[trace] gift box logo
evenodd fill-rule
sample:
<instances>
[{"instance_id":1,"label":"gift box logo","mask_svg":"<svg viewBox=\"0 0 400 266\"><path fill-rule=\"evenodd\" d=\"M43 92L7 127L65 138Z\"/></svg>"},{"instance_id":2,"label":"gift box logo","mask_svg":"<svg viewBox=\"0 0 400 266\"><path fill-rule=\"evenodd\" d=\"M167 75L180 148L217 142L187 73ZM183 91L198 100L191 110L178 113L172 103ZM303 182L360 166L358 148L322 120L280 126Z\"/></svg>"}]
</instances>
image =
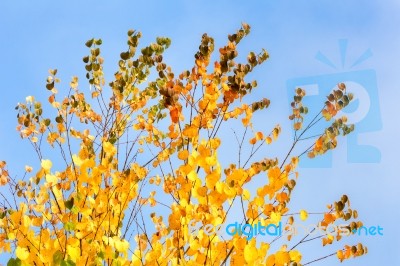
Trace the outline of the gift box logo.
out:
<instances>
[{"instance_id":1,"label":"gift box logo","mask_svg":"<svg viewBox=\"0 0 400 266\"><path fill-rule=\"evenodd\" d=\"M348 91L354 93L354 100L343 111L343 115L347 116L350 123L355 123L355 131L347 136L347 163L379 163L381 159L381 154L379 149L361 138L364 134L378 131L382 129L376 73L374 69L356 70L358 71L351 70L351 68L358 65L373 55L369 48L351 65L349 71L334 73L323 75L295 78L287 80L287 87L289 98L289 103L293 100L294 90L299 87L305 89L307 94L303 101L304 105L309 107L310 112L305 118L304 125L313 118L313 113L321 108L326 100L326 97L338 83L344 82ZM332 166L332 154L330 151L324 156L318 156L313 159L305 158L300 163L300 167L319 167L324 168ZM342 68L345 67L347 40L339 40L339 46L341 57ZM316 59L333 68L337 69L336 65L320 52L317 52ZM319 134L325 129L328 123L319 123L307 134L311 136Z\"/></svg>"}]
</instances>

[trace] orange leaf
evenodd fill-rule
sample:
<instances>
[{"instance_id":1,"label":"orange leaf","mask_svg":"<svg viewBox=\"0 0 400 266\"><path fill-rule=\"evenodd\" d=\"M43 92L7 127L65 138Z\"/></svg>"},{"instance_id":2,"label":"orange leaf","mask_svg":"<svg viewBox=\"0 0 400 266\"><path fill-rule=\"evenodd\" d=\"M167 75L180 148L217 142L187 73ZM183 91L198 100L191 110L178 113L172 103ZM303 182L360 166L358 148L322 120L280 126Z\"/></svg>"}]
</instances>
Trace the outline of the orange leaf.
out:
<instances>
[{"instance_id":1,"label":"orange leaf","mask_svg":"<svg viewBox=\"0 0 400 266\"><path fill-rule=\"evenodd\" d=\"M179 120L179 111L177 107L174 107L170 108L170 116L173 123L177 123Z\"/></svg>"}]
</instances>

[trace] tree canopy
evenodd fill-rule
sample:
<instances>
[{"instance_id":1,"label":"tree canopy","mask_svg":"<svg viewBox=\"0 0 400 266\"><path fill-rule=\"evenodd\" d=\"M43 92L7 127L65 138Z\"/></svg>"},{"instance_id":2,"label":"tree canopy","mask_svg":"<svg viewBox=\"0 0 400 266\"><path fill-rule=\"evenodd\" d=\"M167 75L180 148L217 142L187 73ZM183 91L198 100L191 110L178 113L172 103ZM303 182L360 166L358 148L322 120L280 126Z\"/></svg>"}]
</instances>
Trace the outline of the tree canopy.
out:
<instances>
[{"instance_id":1,"label":"tree canopy","mask_svg":"<svg viewBox=\"0 0 400 266\"><path fill-rule=\"evenodd\" d=\"M0 165L3 204L0 210L0 251L13 254L8 265L277 265L305 265L313 262L302 262L301 244L311 240L320 241L326 246L350 236L363 225L357 218L357 211L351 208L347 195L328 205L326 210L317 214L322 232L315 238L310 233L295 242L290 227L312 214L304 210L289 211L292 193L300 178L296 167L303 156L316 157L336 148L338 137L348 135L354 128L345 117L339 117L340 110L346 107L353 98L343 83L338 84L310 121L306 123L304 119L309 111L302 101L307 93L301 88L296 88L289 118L293 123L294 137L290 149L280 157L259 156L261 151L278 141L282 130L279 124L267 130L257 130L252 119L255 113L268 111L270 99L254 99L250 93L258 86L256 81L249 81L248 75L270 58L267 51L250 52L244 62L239 63L237 46L250 32L250 26L243 23L241 28L229 36L226 45L214 52L214 39L206 34L202 36L199 48L194 57L194 66L177 75L163 60L163 53L171 44L170 38L159 37L149 45L139 49L140 31L128 30L127 50L121 53L113 79L106 85L100 39L92 39L86 42L89 52L83 59L90 89L80 89L78 77L73 77L66 90L61 83L56 69L50 70L46 85L49 95L47 104L42 104L32 96L17 105L18 132L30 142L37 155L38 168L35 172L32 166L26 166L24 178L16 180L3 160ZM239 225L260 226L281 225L286 236L279 235L272 239L240 232L228 237L218 228L230 222L232 212ZM315 262L334 255L341 261L364 254L367 250L360 242L315 258ZM235 127L232 134L236 140L237 154L228 154L223 150L225 136L231 127ZM311 127L323 121L329 124L320 134L311 138L304 138ZM293 154L295 146L306 139L310 144L301 154ZM332 228L339 223L347 224L340 231L332 232Z\"/></svg>"}]
</instances>

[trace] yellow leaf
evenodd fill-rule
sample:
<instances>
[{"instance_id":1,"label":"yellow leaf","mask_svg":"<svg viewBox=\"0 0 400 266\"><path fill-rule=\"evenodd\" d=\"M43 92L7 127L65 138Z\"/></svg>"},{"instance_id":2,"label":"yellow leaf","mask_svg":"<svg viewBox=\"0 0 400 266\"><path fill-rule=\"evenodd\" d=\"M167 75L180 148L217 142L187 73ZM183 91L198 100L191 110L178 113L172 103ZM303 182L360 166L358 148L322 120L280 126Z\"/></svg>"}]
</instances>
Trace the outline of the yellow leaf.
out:
<instances>
[{"instance_id":1,"label":"yellow leaf","mask_svg":"<svg viewBox=\"0 0 400 266\"><path fill-rule=\"evenodd\" d=\"M177 230L181 228L181 214L176 211L170 215L168 219L169 223L169 227L173 230Z\"/></svg>"},{"instance_id":2,"label":"yellow leaf","mask_svg":"<svg viewBox=\"0 0 400 266\"><path fill-rule=\"evenodd\" d=\"M16 249L16 256L22 261L26 260L29 256L29 250L28 252L27 248L19 247L19 245Z\"/></svg>"},{"instance_id":3,"label":"yellow leaf","mask_svg":"<svg viewBox=\"0 0 400 266\"><path fill-rule=\"evenodd\" d=\"M118 239L114 241L115 245L115 249L116 247L117 251L122 252L126 252L128 250L129 246L129 242L124 239L125 240L120 240Z\"/></svg>"},{"instance_id":4,"label":"yellow leaf","mask_svg":"<svg viewBox=\"0 0 400 266\"><path fill-rule=\"evenodd\" d=\"M32 219L32 225L38 227L40 227L43 223L43 217L36 217Z\"/></svg>"},{"instance_id":5,"label":"yellow leaf","mask_svg":"<svg viewBox=\"0 0 400 266\"><path fill-rule=\"evenodd\" d=\"M279 265L288 265L290 262L290 257L288 252L284 251L278 251L275 255L275 263Z\"/></svg>"},{"instance_id":6,"label":"yellow leaf","mask_svg":"<svg viewBox=\"0 0 400 266\"><path fill-rule=\"evenodd\" d=\"M250 118L248 117L244 117L246 118L242 118L242 123L244 127L247 127L248 126L250 122Z\"/></svg>"},{"instance_id":7,"label":"yellow leaf","mask_svg":"<svg viewBox=\"0 0 400 266\"><path fill-rule=\"evenodd\" d=\"M295 167L298 163L299 161L299 158L296 156L294 157L292 157L291 162Z\"/></svg>"},{"instance_id":8,"label":"yellow leaf","mask_svg":"<svg viewBox=\"0 0 400 266\"><path fill-rule=\"evenodd\" d=\"M242 194L244 199L246 200L250 200L250 194L249 190L245 189L243 190L243 194Z\"/></svg>"},{"instance_id":9,"label":"yellow leaf","mask_svg":"<svg viewBox=\"0 0 400 266\"><path fill-rule=\"evenodd\" d=\"M109 142L104 142L103 144L103 148L106 154L107 153L108 155L112 155L111 156L115 154L116 153L116 149L113 144L112 144Z\"/></svg>"},{"instance_id":10,"label":"yellow leaf","mask_svg":"<svg viewBox=\"0 0 400 266\"><path fill-rule=\"evenodd\" d=\"M72 156L73 161L76 167L77 165L78 167L82 165L83 161L78 155L74 154Z\"/></svg>"},{"instance_id":11,"label":"yellow leaf","mask_svg":"<svg viewBox=\"0 0 400 266\"><path fill-rule=\"evenodd\" d=\"M305 210L301 210L300 213L300 217L302 221L304 221L308 218L308 214Z\"/></svg>"},{"instance_id":12,"label":"yellow leaf","mask_svg":"<svg viewBox=\"0 0 400 266\"><path fill-rule=\"evenodd\" d=\"M12 241L13 240L17 237L16 236L13 232L11 232L7 234L8 239Z\"/></svg>"},{"instance_id":13,"label":"yellow leaf","mask_svg":"<svg viewBox=\"0 0 400 266\"><path fill-rule=\"evenodd\" d=\"M67 248L67 254L71 257L72 261L76 262L75 261L80 257L80 250L78 246L74 246L68 245Z\"/></svg>"},{"instance_id":14,"label":"yellow leaf","mask_svg":"<svg viewBox=\"0 0 400 266\"><path fill-rule=\"evenodd\" d=\"M50 160L46 159L42 159L41 163L41 167L45 170L46 173L50 173L49 172L52 166L52 162Z\"/></svg>"},{"instance_id":15,"label":"yellow leaf","mask_svg":"<svg viewBox=\"0 0 400 266\"><path fill-rule=\"evenodd\" d=\"M247 263L252 263L257 259L258 255L257 249L256 247L249 244L245 246L244 251L244 257Z\"/></svg>"},{"instance_id":16,"label":"yellow leaf","mask_svg":"<svg viewBox=\"0 0 400 266\"><path fill-rule=\"evenodd\" d=\"M281 214L276 212L271 212L270 219L272 224L273 224L277 225L281 220Z\"/></svg>"},{"instance_id":17,"label":"yellow leaf","mask_svg":"<svg viewBox=\"0 0 400 266\"><path fill-rule=\"evenodd\" d=\"M302 126L302 123L301 122L298 122L294 123L294 129L296 130L300 130Z\"/></svg>"},{"instance_id":18,"label":"yellow leaf","mask_svg":"<svg viewBox=\"0 0 400 266\"><path fill-rule=\"evenodd\" d=\"M25 167L25 171L28 173L29 173L34 169L30 166L26 165Z\"/></svg>"},{"instance_id":19,"label":"yellow leaf","mask_svg":"<svg viewBox=\"0 0 400 266\"><path fill-rule=\"evenodd\" d=\"M178 158L181 160L186 160L188 158L189 154L188 150L181 150L183 151L179 151L178 154Z\"/></svg>"},{"instance_id":20,"label":"yellow leaf","mask_svg":"<svg viewBox=\"0 0 400 266\"><path fill-rule=\"evenodd\" d=\"M207 187L203 186L202 187L198 187L197 190L197 194L202 197L205 197L207 193L207 189L208 191Z\"/></svg>"},{"instance_id":21,"label":"yellow leaf","mask_svg":"<svg viewBox=\"0 0 400 266\"><path fill-rule=\"evenodd\" d=\"M266 137L266 139L265 140L267 144L270 144L272 142L272 138L270 137Z\"/></svg>"},{"instance_id":22,"label":"yellow leaf","mask_svg":"<svg viewBox=\"0 0 400 266\"><path fill-rule=\"evenodd\" d=\"M264 137L262 132L257 132L256 135L256 139L259 140L263 139Z\"/></svg>"},{"instance_id":23,"label":"yellow leaf","mask_svg":"<svg viewBox=\"0 0 400 266\"><path fill-rule=\"evenodd\" d=\"M279 168L280 167L275 167L270 169L269 169L267 174L269 178L270 182L271 183L275 182L275 180L279 178L281 174L281 172Z\"/></svg>"},{"instance_id":24,"label":"yellow leaf","mask_svg":"<svg viewBox=\"0 0 400 266\"><path fill-rule=\"evenodd\" d=\"M26 98L26 102L29 103L33 103L34 101L34 97L32 96L27 96Z\"/></svg>"},{"instance_id":25,"label":"yellow leaf","mask_svg":"<svg viewBox=\"0 0 400 266\"><path fill-rule=\"evenodd\" d=\"M190 127L186 127L183 131L182 134L187 137L189 138L193 138L193 137L197 136L198 129L194 126L188 126Z\"/></svg>"},{"instance_id":26,"label":"yellow leaf","mask_svg":"<svg viewBox=\"0 0 400 266\"><path fill-rule=\"evenodd\" d=\"M273 254L269 256L268 257L266 262L266 266L275 266L275 255Z\"/></svg>"},{"instance_id":27,"label":"yellow leaf","mask_svg":"<svg viewBox=\"0 0 400 266\"><path fill-rule=\"evenodd\" d=\"M273 132L272 132L274 140L276 140L278 138L280 131L280 127L278 124L273 130Z\"/></svg>"},{"instance_id":28,"label":"yellow leaf","mask_svg":"<svg viewBox=\"0 0 400 266\"><path fill-rule=\"evenodd\" d=\"M338 250L337 252L337 256L340 261L342 262L344 259L344 255L342 250Z\"/></svg>"},{"instance_id":29,"label":"yellow leaf","mask_svg":"<svg viewBox=\"0 0 400 266\"><path fill-rule=\"evenodd\" d=\"M46 182L50 184L54 184L53 185L57 184L58 180L58 178L54 175L47 174L46 177Z\"/></svg>"},{"instance_id":30,"label":"yellow leaf","mask_svg":"<svg viewBox=\"0 0 400 266\"><path fill-rule=\"evenodd\" d=\"M296 250L291 250L289 253L289 254L291 261L293 261L297 263L299 263L301 260L302 256L300 252Z\"/></svg>"},{"instance_id":31,"label":"yellow leaf","mask_svg":"<svg viewBox=\"0 0 400 266\"><path fill-rule=\"evenodd\" d=\"M220 139L216 138L214 139L210 139L210 140L209 142L212 149L217 149L220 145L221 142Z\"/></svg>"}]
</instances>

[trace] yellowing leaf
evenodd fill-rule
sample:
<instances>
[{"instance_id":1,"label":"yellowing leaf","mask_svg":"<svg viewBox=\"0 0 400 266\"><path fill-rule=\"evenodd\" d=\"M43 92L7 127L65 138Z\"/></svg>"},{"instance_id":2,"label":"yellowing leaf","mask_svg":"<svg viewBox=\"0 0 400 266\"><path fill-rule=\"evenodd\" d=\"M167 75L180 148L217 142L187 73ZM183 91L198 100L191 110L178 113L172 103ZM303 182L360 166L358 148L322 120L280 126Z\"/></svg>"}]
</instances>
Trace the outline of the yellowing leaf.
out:
<instances>
[{"instance_id":1,"label":"yellowing leaf","mask_svg":"<svg viewBox=\"0 0 400 266\"><path fill-rule=\"evenodd\" d=\"M302 221L304 221L308 218L308 214L305 210L301 210L300 213L300 217Z\"/></svg>"},{"instance_id":2,"label":"yellowing leaf","mask_svg":"<svg viewBox=\"0 0 400 266\"><path fill-rule=\"evenodd\" d=\"M267 144L270 144L272 142L272 138L270 137L266 137L266 139L265 140Z\"/></svg>"},{"instance_id":3,"label":"yellowing leaf","mask_svg":"<svg viewBox=\"0 0 400 266\"><path fill-rule=\"evenodd\" d=\"M27 248L21 247L18 246L16 249L16 256L22 261L26 260L29 256L29 250L28 252Z\"/></svg>"}]
</instances>

